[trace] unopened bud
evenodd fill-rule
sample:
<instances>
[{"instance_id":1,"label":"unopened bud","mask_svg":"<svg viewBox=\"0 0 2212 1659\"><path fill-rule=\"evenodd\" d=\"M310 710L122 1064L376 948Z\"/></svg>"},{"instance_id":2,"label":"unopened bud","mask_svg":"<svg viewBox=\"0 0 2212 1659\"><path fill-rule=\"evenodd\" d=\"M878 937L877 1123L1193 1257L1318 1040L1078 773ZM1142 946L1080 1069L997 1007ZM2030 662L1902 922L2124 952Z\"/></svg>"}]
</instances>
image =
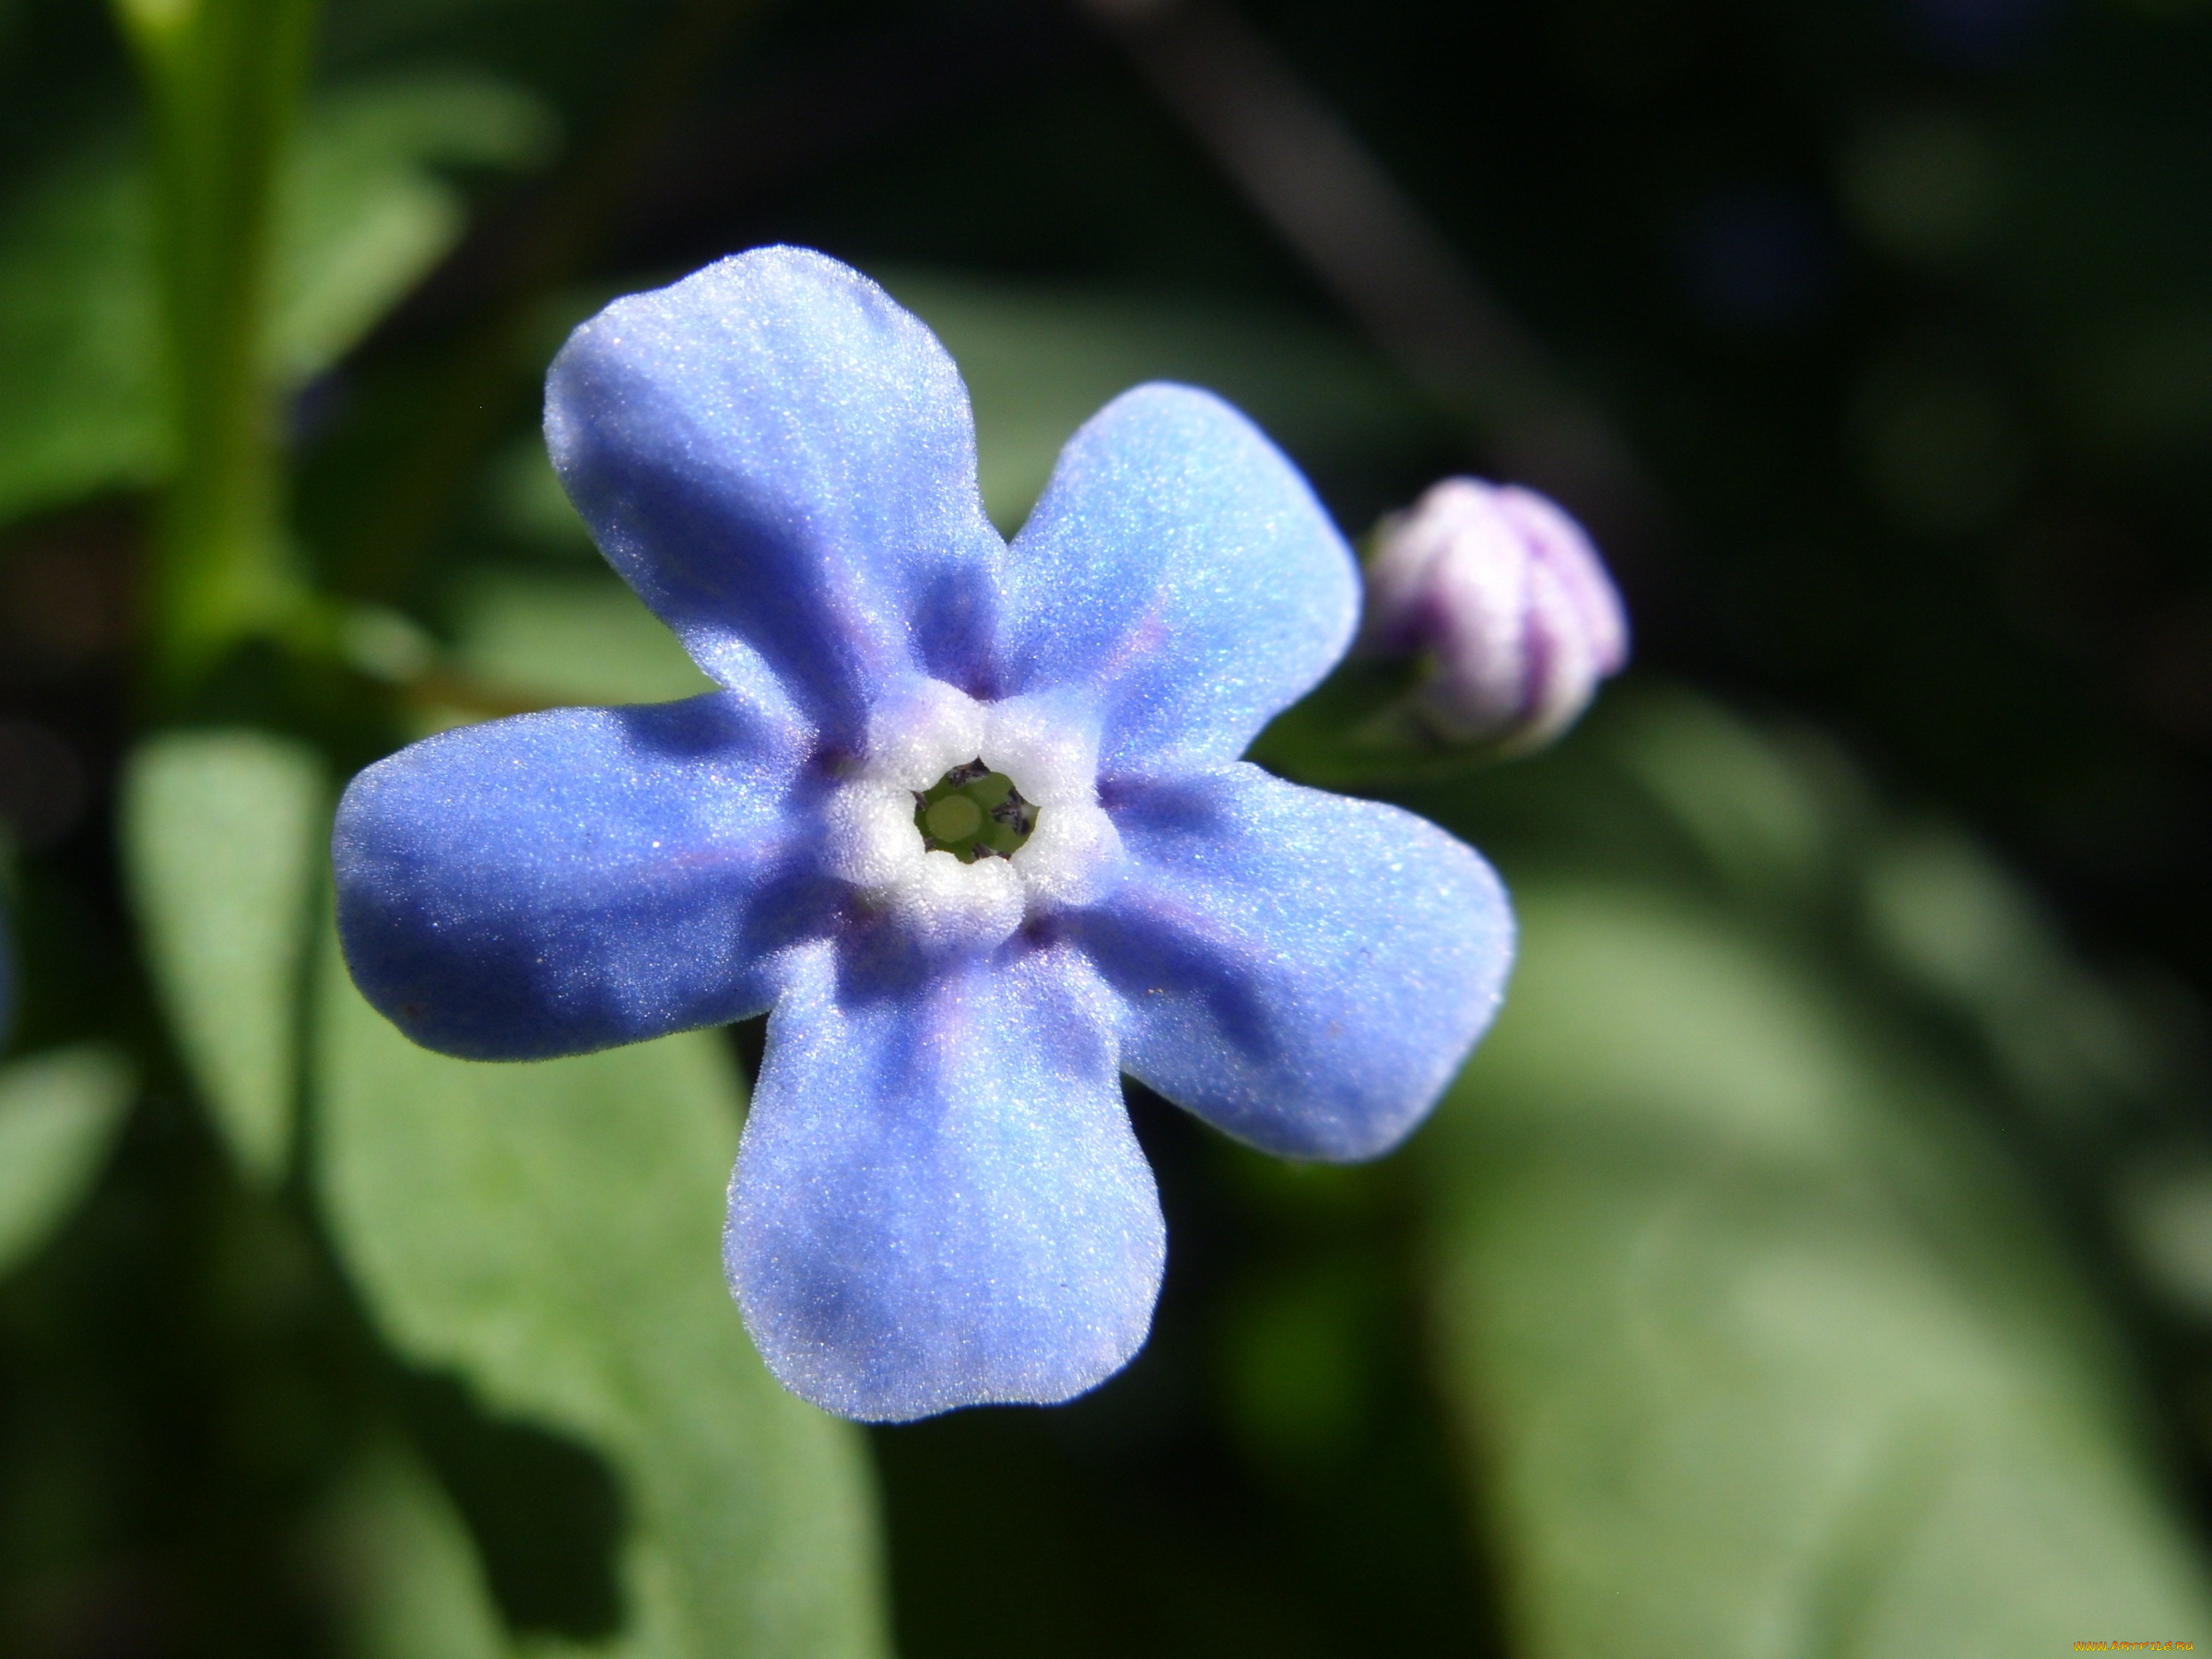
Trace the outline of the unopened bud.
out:
<instances>
[{"instance_id":1,"label":"unopened bud","mask_svg":"<svg viewBox=\"0 0 2212 1659\"><path fill-rule=\"evenodd\" d=\"M1441 736L1458 742L1488 742L1514 751L1537 747L1568 728L1587 705L1599 680L1624 666L1628 653L1628 625L1620 598L1601 559L1581 527L1548 499L1527 489L1453 477L1434 486L1409 510L1387 517L1376 529L1367 564L1367 649L1382 655L1422 654L1430 671L1416 695L1418 708Z\"/></svg>"}]
</instances>

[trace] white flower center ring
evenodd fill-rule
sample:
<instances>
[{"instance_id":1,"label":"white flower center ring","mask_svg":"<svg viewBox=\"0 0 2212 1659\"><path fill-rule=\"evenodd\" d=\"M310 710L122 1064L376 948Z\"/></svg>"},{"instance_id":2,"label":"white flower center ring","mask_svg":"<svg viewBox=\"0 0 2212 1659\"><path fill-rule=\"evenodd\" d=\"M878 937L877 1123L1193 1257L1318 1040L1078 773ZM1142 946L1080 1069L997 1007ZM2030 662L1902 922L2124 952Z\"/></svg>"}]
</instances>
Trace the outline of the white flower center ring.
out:
<instances>
[{"instance_id":1,"label":"white flower center ring","mask_svg":"<svg viewBox=\"0 0 2212 1659\"><path fill-rule=\"evenodd\" d=\"M1122 862L1119 835L1097 798L1097 735L1044 698L1027 697L983 704L940 680L919 680L906 695L879 705L872 715L860 772L839 785L825 808L829 868L893 912L929 947L989 949L1006 938L1031 914L1091 901L1111 888ZM916 821L915 798L954 768L977 759L1007 778L1037 812L1034 830L1010 857L982 857L966 864L948 851L928 849Z\"/></svg>"}]
</instances>

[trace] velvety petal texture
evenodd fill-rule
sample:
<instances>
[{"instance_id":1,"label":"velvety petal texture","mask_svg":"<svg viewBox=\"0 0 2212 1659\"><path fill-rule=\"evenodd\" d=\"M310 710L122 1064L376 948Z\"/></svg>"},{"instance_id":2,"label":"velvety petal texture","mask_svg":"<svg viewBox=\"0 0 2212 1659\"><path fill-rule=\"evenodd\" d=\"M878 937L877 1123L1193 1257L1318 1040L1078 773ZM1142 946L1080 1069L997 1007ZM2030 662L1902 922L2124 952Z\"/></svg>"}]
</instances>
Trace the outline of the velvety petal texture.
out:
<instances>
[{"instance_id":1,"label":"velvety petal texture","mask_svg":"<svg viewBox=\"0 0 2212 1659\"><path fill-rule=\"evenodd\" d=\"M1428 1111L1496 1012L1512 955L1512 919L1502 888L1488 865L1461 841L1400 808L1298 787L1241 764L1130 791L1115 811L1131 872L1109 900L1082 916L1078 936L1126 1006L1123 1065L1150 1088L1236 1136L1280 1156L1336 1160L1369 1159L1394 1147Z\"/></svg>"},{"instance_id":2,"label":"velvety petal texture","mask_svg":"<svg viewBox=\"0 0 2212 1659\"><path fill-rule=\"evenodd\" d=\"M759 1014L769 1003L766 955L829 907L791 794L801 751L729 693L718 693L665 706L548 711L448 732L414 745L362 771L345 793L333 835L340 935L350 972L369 1000L419 1044L466 1058L515 1060L580 1053Z\"/></svg>"},{"instance_id":3,"label":"velvety petal texture","mask_svg":"<svg viewBox=\"0 0 2212 1659\"><path fill-rule=\"evenodd\" d=\"M989 627L993 570L1004 545L983 513L967 391L947 354L928 329L859 273L806 249L771 248L726 259L667 288L618 300L574 332L548 371L545 428L555 467L608 559L677 634L708 674L769 706L792 704L833 744L857 741L872 690L888 675L918 668L944 680L972 678Z\"/></svg>"},{"instance_id":4,"label":"velvety petal texture","mask_svg":"<svg viewBox=\"0 0 2212 1659\"><path fill-rule=\"evenodd\" d=\"M1351 552L1298 471L1246 418L1207 392L1165 383L1141 386L1112 401L1073 437L1008 561L1001 659L1007 694L1050 689L1088 693L1100 706L1101 773L1158 772L1236 759L1270 718L1315 685L1343 654L1356 625L1359 597Z\"/></svg>"},{"instance_id":5,"label":"velvety petal texture","mask_svg":"<svg viewBox=\"0 0 2212 1659\"><path fill-rule=\"evenodd\" d=\"M1164 1228L1151 1175L1132 1133L1118 1087L1112 997L1075 951L1019 949L945 971L895 951L887 959L846 959L826 944L794 951L742 1142L725 1241L725 1262L757 1346L786 1387L829 1410L866 1421L901 1421L974 1403L1060 1401L1092 1387L1124 1365L1146 1338L1164 1263Z\"/></svg>"},{"instance_id":6,"label":"velvety petal texture","mask_svg":"<svg viewBox=\"0 0 2212 1659\"><path fill-rule=\"evenodd\" d=\"M1251 1144L1296 1158L1368 1159L1396 1144L1430 1108L1495 1012L1512 952L1506 897L1477 854L1409 813L1288 785L1237 759L1265 722L1324 677L1354 633L1359 592L1351 552L1295 469L1247 419L1204 391L1149 384L1117 398L1072 440L1030 524L1009 550L983 518L966 391L939 344L872 283L819 254L780 247L734 256L669 288L617 301L574 334L548 378L547 436L560 475L610 560L726 689L680 704L538 713L434 736L364 771L346 792L334 837L342 943L362 992L418 1042L468 1058L530 1060L771 1012L764 1059L732 1182L724 1267L760 1354L792 1391L846 1418L894 1422L973 1404L1064 1401L1123 1367L1146 1338L1166 1258L1161 1210L1121 1097L1121 1071ZM946 789L1012 847L970 841Z\"/></svg>"}]
</instances>

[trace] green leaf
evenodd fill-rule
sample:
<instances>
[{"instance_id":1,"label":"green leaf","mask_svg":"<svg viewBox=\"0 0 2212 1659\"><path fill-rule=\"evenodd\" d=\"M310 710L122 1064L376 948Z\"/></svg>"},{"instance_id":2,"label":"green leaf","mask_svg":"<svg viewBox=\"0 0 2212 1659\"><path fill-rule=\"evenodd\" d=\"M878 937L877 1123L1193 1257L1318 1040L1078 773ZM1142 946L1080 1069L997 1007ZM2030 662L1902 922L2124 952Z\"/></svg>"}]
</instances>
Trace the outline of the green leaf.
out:
<instances>
[{"instance_id":1,"label":"green leaf","mask_svg":"<svg viewBox=\"0 0 2212 1659\"><path fill-rule=\"evenodd\" d=\"M104 1047L88 1045L46 1053L0 1068L0 1275L11 1271L34 1253L87 1194L103 1165L135 1090L131 1070L120 1056Z\"/></svg>"},{"instance_id":2,"label":"green leaf","mask_svg":"<svg viewBox=\"0 0 2212 1659\"><path fill-rule=\"evenodd\" d=\"M1816 962L1713 903L1587 876L1516 883L1524 955L1500 1024L1465 1072L1425 1147L1439 1201L1435 1298L1447 1395L1487 1457L1488 1509L1522 1651L1536 1659L1685 1659L1716 1653L2012 1655L2057 1651L2086 1634L2212 1639L2212 1610L2202 1567L2143 1446L2122 1349L2030 1193L1954 1083L1915 1056L1907 1035L1858 1010Z\"/></svg>"},{"instance_id":3,"label":"green leaf","mask_svg":"<svg viewBox=\"0 0 2212 1659\"><path fill-rule=\"evenodd\" d=\"M828 1659L883 1653L885 1641L865 1449L858 1432L785 1394L754 1355L720 1275L719 1227L739 1123L740 1086L722 1039L703 1032L549 1064L495 1065L452 1061L412 1045L360 999L333 949L318 1000L318 1178L337 1245L384 1336L415 1366L463 1374L489 1409L582 1439L606 1456L629 1488L630 1524L623 1565L629 1606L621 1653L699 1659L735 1653Z\"/></svg>"},{"instance_id":4,"label":"green leaf","mask_svg":"<svg viewBox=\"0 0 2212 1659\"><path fill-rule=\"evenodd\" d=\"M600 558L589 530L569 498L553 467L542 436L535 429L507 444L487 466L480 494L481 510L488 526L529 549L560 558L595 561Z\"/></svg>"},{"instance_id":5,"label":"green leaf","mask_svg":"<svg viewBox=\"0 0 2212 1659\"><path fill-rule=\"evenodd\" d=\"M891 292L935 330L956 359L971 394L978 428L982 494L992 517L1005 530L1018 526L1041 493L1062 445L1081 423L1119 393L1147 380L1171 380L1207 387L1236 404L1300 460L1402 457L1406 449L1438 441L1440 418L1386 362L1354 336L1293 312L1163 295L983 281L943 274L895 270L877 274Z\"/></svg>"},{"instance_id":6,"label":"green leaf","mask_svg":"<svg viewBox=\"0 0 2212 1659\"><path fill-rule=\"evenodd\" d=\"M511 1651L499 1612L486 1584L473 1541L450 1499L411 1449L396 1438L374 1441L345 1474L330 1500L314 1540L335 1594L341 1653L348 1659L505 1659Z\"/></svg>"},{"instance_id":7,"label":"green leaf","mask_svg":"<svg viewBox=\"0 0 2212 1659\"><path fill-rule=\"evenodd\" d=\"M1836 879L1852 820L1867 810L1855 797L1855 776L1807 733L1762 727L1694 693L1646 684L1623 696L1617 691L1596 735L1611 761L1651 801L1715 878L1744 899L1806 908Z\"/></svg>"},{"instance_id":8,"label":"green leaf","mask_svg":"<svg viewBox=\"0 0 2212 1659\"><path fill-rule=\"evenodd\" d=\"M1925 823L1892 832L1871 849L1861 890L1869 938L1899 978L1973 1027L2018 1096L2041 1108L2053 1122L2081 1122L2099 1112L2177 1091L2151 1025L2116 989L2076 960L2036 897L1961 831Z\"/></svg>"},{"instance_id":9,"label":"green leaf","mask_svg":"<svg viewBox=\"0 0 2212 1659\"><path fill-rule=\"evenodd\" d=\"M693 664L671 631L611 571L530 575L520 571L482 572L464 584L453 607L455 656L471 677L490 687L558 703L593 704L672 700L712 690L713 683Z\"/></svg>"},{"instance_id":10,"label":"green leaf","mask_svg":"<svg viewBox=\"0 0 2212 1659\"><path fill-rule=\"evenodd\" d=\"M0 211L0 523L109 490L148 487L168 469L171 450L161 413L147 200L142 169L120 142L103 139L71 157Z\"/></svg>"},{"instance_id":11,"label":"green leaf","mask_svg":"<svg viewBox=\"0 0 2212 1659\"><path fill-rule=\"evenodd\" d=\"M543 104L515 88L477 76L453 74L396 78L337 91L312 110L282 197L277 267L279 299L271 345L280 374L298 383L342 358L453 246L466 224L464 196L436 170L455 167L522 170L551 152L551 122Z\"/></svg>"},{"instance_id":12,"label":"green leaf","mask_svg":"<svg viewBox=\"0 0 2212 1659\"><path fill-rule=\"evenodd\" d=\"M304 745L251 731L182 731L151 739L129 758L122 788L122 839L126 865L158 993L189 1066L241 1170L267 1185L281 1181L288 1162L297 1088L300 978L325 848L329 785L320 758Z\"/></svg>"},{"instance_id":13,"label":"green leaf","mask_svg":"<svg viewBox=\"0 0 2212 1659\"><path fill-rule=\"evenodd\" d=\"M161 405L160 347L152 276L153 237L143 156L112 133L88 141L0 209L0 524L110 491L144 489L160 482L173 465L173 445ZM398 77L337 91L308 112L277 203L276 312L269 346L278 376L295 385L335 362L452 247L464 227L465 202L441 169L529 166L548 150L549 124L539 103L512 88L479 76Z\"/></svg>"}]
</instances>

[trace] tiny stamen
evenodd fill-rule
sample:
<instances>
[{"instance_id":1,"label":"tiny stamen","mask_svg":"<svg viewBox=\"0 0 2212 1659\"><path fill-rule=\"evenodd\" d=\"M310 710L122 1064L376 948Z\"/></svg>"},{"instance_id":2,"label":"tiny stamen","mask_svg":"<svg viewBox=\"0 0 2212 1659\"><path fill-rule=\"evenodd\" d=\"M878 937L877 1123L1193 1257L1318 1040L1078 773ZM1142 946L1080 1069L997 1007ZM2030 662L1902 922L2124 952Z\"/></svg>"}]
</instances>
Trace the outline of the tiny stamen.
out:
<instances>
[{"instance_id":1,"label":"tiny stamen","mask_svg":"<svg viewBox=\"0 0 2212 1659\"><path fill-rule=\"evenodd\" d=\"M995 821L1011 829L1016 834L1025 837L1034 830L1037 808L1021 796L1018 789L1009 783L1006 798L991 808L991 816Z\"/></svg>"}]
</instances>

